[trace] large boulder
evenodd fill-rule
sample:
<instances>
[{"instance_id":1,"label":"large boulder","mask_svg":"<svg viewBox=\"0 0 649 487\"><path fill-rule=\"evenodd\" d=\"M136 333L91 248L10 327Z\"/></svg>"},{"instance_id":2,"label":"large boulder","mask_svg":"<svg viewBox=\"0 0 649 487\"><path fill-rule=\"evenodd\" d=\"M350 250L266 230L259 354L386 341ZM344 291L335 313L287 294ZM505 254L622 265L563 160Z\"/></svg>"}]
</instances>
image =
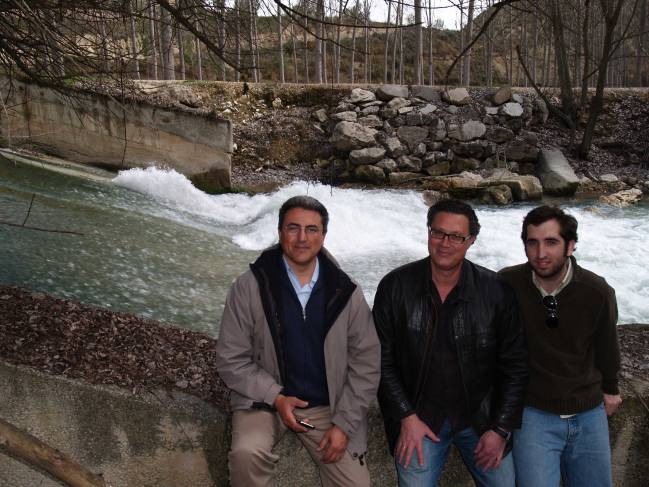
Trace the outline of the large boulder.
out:
<instances>
[{"instance_id":1,"label":"large boulder","mask_svg":"<svg viewBox=\"0 0 649 487\"><path fill-rule=\"evenodd\" d=\"M563 154L559 149L553 150L541 150L538 157L538 162L536 167L537 173L542 184L544 192L548 194L560 196L570 196L574 195L579 184L579 180L572 168Z\"/></svg>"},{"instance_id":2,"label":"large boulder","mask_svg":"<svg viewBox=\"0 0 649 487\"><path fill-rule=\"evenodd\" d=\"M397 135L401 141L405 142L408 146L412 149L425 140L428 135L428 128L424 127L414 126L401 126L397 131Z\"/></svg>"},{"instance_id":3,"label":"large boulder","mask_svg":"<svg viewBox=\"0 0 649 487\"><path fill-rule=\"evenodd\" d=\"M356 167L353 174L356 179L360 181L368 182L374 184L380 184L384 182L386 178L385 174L382 168L377 167L373 165L361 165Z\"/></svg>"},{"instance_id":4,"label":"large boulder","mask_svg":"<svg viewBox=\"0 0 649 487\"><path fill-rule=\"evenodd\" d=\"M411 105L411 101L407 99L400 97L399 97L391 99L386 105L386 108L389 109L396 110L398 114L399 112L402 108L407 107Z\"/></svg>"},{"instance_id":5,"label":"large boulder","mask_svg":"<svg viewBox=\"0 0 649 487\"><path fill-rule=\"evenodd\" d=\"M535 176L529 175L513 175L505 171L502 175L497 173L495 175L485 179L482 183L483 187L506 184L511 189L514 200L519 201L536 200L541 199L543 193L543 189L539 179Z\"/></svg>"},{"instance_id":6,"label":"large boulder","mask_svg":"<svg viewBox=\"0 0 649 487\"><path fill-rule=\"evenodd\" d=\"M539 149L535 146L522 138L518 138L514 140L506 147L505 152L507 159L520 162L528 162L533 163L537 161Z\"/></svg>"},{"instance_id":7,"label":"large boulder","mask_svg":"<svg viewBox=\"0 0 649 487\"><path fill-rule=\"evenodd\" d=\"M402 184L406 182L412 182L424 176L418 173L408 172L391 172L388 176L390 185L398 185Z\"/></svg>"},{"instance_id":8,"label":"large boulder","mask_svg":"<svg viewBox=\"0 0 649 487\"><path fill-rule=\"evenodd\" d=\"M441 118L437 118L432 120L430 124L430 134L432 140L440 142L444 140L447 136L447 129L445 121Z\"/></svg>"},{"instance_id":9,"label":"large boulder","mask_svg":"<svg viewBox=\"0 0 649 487\"><path fill-rule=\"evenodd\" d=\"M369 116L362 117L357 119L357 122L364 126L376 129L379 129L383 127L383 122L378 116L374 115L367 115Z\"/></svg>"},{"instance_id":10,"label":"large boulder","mask_svg":"<svg viewBox=\"0 0 649 487\"><path fill-rule=\"evenodd\" d=\"M408 98L408 85L399 85L389 84L379 86L376 91L376 95L379 100L387 101L391 100L396 97L403 98Z\"/></svg>"},{"instance_id":11,"label":"large boulder","mask_svg":"<svg viewBox=\"0 0 649 487\"><path fill-rule=\"evenodd\" d=\"M348 121L352 122L357 120L357 113L354 111L345 111L341 112L335 113L330 117L334 120L337 121Z\"/></svg>"},{"instance_id":12,"label":"large boulder","mask_svg":"<svg viewBox=\"0 0 649 487\"><path fill-rule=\"evenodd\" d=\"M345 121L341 121L334 128L330 141L337 150L344 151L349 151L366 147L373 147L376 143L375 137L378 132L371 128L365 127L358 123Z\"/></svg>"},{"instance_id":13,"label":"large boulder","mask_svg":"<svg viewBox=\"0 0 649 487\"><path fill-rule=\"evenodd\" d=\"M616 193L609 195L605 195L600 197L600 201L610 205L622 208L638 202L642 200L643 194L641 190L636 188L632 188L632 189L620 191Z\"/></svg>"},{"instance_id":14,"label":"large boulder","mask_svg":"<svg viewBox=\"0 0 649 487\"><path fill-rule=\"evenodd\" d=\"M511 86L503 86L494 93L492 97L493 102L497 105L501 105L505 103L510 101L512 95Z\"/></svg>"},{"instance_id":15,"label":"large boulder","mask_svg":"<svg viewBox=\"0 0 649 487\"><path fill-rule=\"evenodd\" d=\"M478 140L478 141L458 143L453 146L453 152L460 157L467 157L479 159L484 159L494 154L494 149L493 144L483 140Z\"/></svg>"},{"instance_id":16,"label":"large boulder","mask_svg":"<svg viewBox=\"0 0 649 487\"><path fill-rule=\"evenodd\" d=\"M503 104L499 110L501 114L511 118L517 118L522 116L524 111L522 105L516 102L510 102Z\"/></svg>"},{"instance_id":17,"label":"large boulder","mask_svg":"<svg viewBox=\"0 0 649 487\"><path fill-rule=\"evenodd\" d=\"M368 106L361 109L361 114L365 116L368 115L374 115L378 114L380 110L380 106L374 105L370 105L372 106Z\"/></svg>"},{"instance_id":18,"label":"large boulder","mask_svg":"<svg viewBox=\"0 0 649 487\"><path fill-rule=\"evenodd\" d=\"M374 165L379 168L383 169L386 174L388 174L392 172L395 172L398 168L397 164L393 159L389 158L385 158Z\"/></svg>"},{"instance_id":19,"label":"large boulder","mask_svg":"<svg viewBox=\"0 0 649 487\"><path fill-rule=\"evenodd\" d=\"M447 159L447 161L435 162L425 167L424 172L431 176L440 176L450 174L451 170L450 163Z\"/></svg>"},{"instance_id":20,"label":"large boulder","mask_svg":"<svg viewBox=\"0 0 649 487\"><path fill-rule=\"evenodd\" d=\"M492 126L487 130L485 138L493 142L500 144L508 141L514 139L514 132L508 128L501 126L495 125L497 126Z\"/></svg>"},{"instance_id":21,"label":"large boulder","mask_svg":"<svg viewBox=\"0 0 649 487\"><path fill-rule=\"evenodd\" d=\"M313 113L313 116L318 122L323 123L327 121L328 119L326 109L322 108Z\"/></svg>"},{"instance_id":22,"label":"large boulder","mask_svg":"<svg viewBox=\"0 0 649 487\"><path fill-rule=\"evenodd\" d=\"M383 159L385 155L386 151L384 148L378 147L372 147L368 148L353 150L350 152L349 157L350 161L355 165L373 164Z\"/></svg>"},{"instance_id":23,"label":"large boulder","mask_svg":"<svg viewBox=\"0 0 649 487\"><path fill-rule=\"evenodd\" d=\"M448 178L449 184L448 190L451 195L457 198L466 199L472 199L479 196L483 189L481 185L483 178L477 174L469 172L463 172L456 176L452 176Z\"/></svg>"},{"instance_id":24,"label":"large boulder","mask_svg":"<svg viewBox=\"0 0 649 487\"><path fill-rule=\"evenodd\" d=\"M407 149L403 146L400 140L396 137L388 137L385 141L385 146L390 154L393 158L397 158L407 153Z\"/></svg>"},{"instance_id":25,"label":"large boulder","mask_svg":"<svg viewBox=\"0 0 649 487\"><path fill-rule=\"evenodd\" d=\"M456 88L444 92L443 97L444 101L452 105L458 105L460 106L469 104L471 102L471 98L466 88Z\"/></svg>"},{"instance_id":26,"label":"large boulder","mask_svg":"<svg viewBox=\"0 0 649 487\"><path fill-rule=\"evenodd\" d=\"M513 201L513 197L512 192L509 186L503 184L501 185L496 185L487 187L484 192L482 198L482 202L489 204L494 204L502 206L509 204Z\"/></svg>"},{"instance_id":27,"label":"large boulder","mask_svg":"<svg viewBox=\"0 0 649 487\"><path fill-rule=\"evenodd\" d=\"M349 98L349 102L356 104L364 103L374 101L376 100L376 96L373 92L359 88L356 88L351 91Z\"/></svg>"},{"instance_id":28,"label":"large boulder","mask_svg":"<svg viewBox=\"0 0 649 487\"><path fill-rule=\"evenodd\" d=\"M422 167L422 160L417 157L404 155L397 159L397 163L400 171L407 172L411 172L416 173L421 171Z\"/></svg>"},{"instance_id":29,"label":"large boulder","mask_svg":"<svg viewBox=\"0 0 649 487\"><path fill-rule=\"evenodd\" d=\"M449 124L448 129L448 137L460 141L468 141L480 138L486 133L486 126L481 122L474 120L470 120L460 125L456 124Z\"/></svg>"},{"instance_id":30,"label":"large boulder","mask_svg":"<svg viewBox=\"0 0 649 487\"><path fill-rule=\"evenodd\" d=\"M417 86L412 86L412 96L431 102L435 102L440 101L440 95L438 91L433 88L429 86L415 85Z\"/></svg>"}]
</instances>

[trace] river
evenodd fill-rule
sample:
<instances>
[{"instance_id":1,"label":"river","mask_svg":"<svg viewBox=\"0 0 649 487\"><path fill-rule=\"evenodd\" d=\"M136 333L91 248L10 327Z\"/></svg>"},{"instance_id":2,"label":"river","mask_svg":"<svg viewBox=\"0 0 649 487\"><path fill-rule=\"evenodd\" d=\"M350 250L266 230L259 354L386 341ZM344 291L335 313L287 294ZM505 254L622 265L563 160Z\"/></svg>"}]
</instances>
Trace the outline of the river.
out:
<instances>
[{"instance_id":1,"label":"river","mask_svg":"<svg viewBox=\"0 0 649 487\"><path fill-rule=\"evenodd\" d=\"M305 182L295 183L271 194L250 196L243 194L209 195L197 190L185 177L173 171L152 168L123 171L118 175L79 166L64 172L54 166L6 162L0 158L0 221L23 223L33 194L35 198L26 225L57 230L77 231L83 235L47 232L0 225L0 283L13 284L182 326L216 336L225 297L231 283L263 249L277 241L277 211L284 200L293 195L308 194L321 200L329 209L331 220L325 244L362 288L371 304L379 279L392 268L426 255L426 206L416 191L341 189ZM591 201L564 200L561 204L579 219L579 240L575 254L581 265L603 276L616 289L621 323L649 323L649 249L649 206L643 204L620 210ZM525 261L519 232L522 218L534 204L517 204L504 208L481 206L476 208L482 229L475 245L468 251L468 258L493 270Z\"/></svg>"}]
</instances>

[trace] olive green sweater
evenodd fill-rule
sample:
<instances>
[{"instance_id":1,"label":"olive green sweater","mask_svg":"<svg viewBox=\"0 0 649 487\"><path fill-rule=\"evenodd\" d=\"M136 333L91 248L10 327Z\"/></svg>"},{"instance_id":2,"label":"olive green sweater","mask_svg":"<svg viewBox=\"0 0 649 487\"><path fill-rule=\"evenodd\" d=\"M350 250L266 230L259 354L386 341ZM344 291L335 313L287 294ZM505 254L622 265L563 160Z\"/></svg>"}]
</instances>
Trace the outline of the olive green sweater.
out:
<instances>
[{"instance_id":1,"label":"olive green sweater","mask_svg":"<svg viewBox=\"0 0 649 487\"><path fill-rule=\"evenodd\" d=\"M542 303L541 294L532 281L532 268L527 264L505 268L499 272L516 290L521 316L525 324L530 361L530 377L525 401L526 405L557 414L574 414L594 408L604 399L602 393L618 394L618 374L620 367L620 357L616 326L618 317L615 293L603 278L578 266L571 256L574 272L572 280L556 296L558 307L559 327L552 329L545 325L547 312Z\"/></svg>"}]
</instances>

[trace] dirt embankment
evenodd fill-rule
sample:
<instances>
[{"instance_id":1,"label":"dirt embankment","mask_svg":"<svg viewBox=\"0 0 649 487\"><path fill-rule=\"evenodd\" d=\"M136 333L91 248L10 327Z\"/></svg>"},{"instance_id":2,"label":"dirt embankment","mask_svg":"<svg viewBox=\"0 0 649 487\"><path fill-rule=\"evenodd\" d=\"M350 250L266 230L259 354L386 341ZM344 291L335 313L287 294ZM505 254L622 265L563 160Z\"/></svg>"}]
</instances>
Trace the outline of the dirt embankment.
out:
<instances>
[{"instance_id":1,"label":"dirt embankment","mask_svg":"<svg viewBox=\"0 0 649 487\"><path fill-rule=\"evenodd\" d=\"M0 360L19 365L29 366L47 373L81 379L89 383L117 385L133 391L157 388L175 388L196 396L225 409L227 405L228 391L218 375L214 363L216 340L206 335L140 318L131 314L115 312L15 287L0 285ZM642 378L649 381L649 325L623 325L618 327L622 357L622 379Z\"/></svg>"}]
</instances>

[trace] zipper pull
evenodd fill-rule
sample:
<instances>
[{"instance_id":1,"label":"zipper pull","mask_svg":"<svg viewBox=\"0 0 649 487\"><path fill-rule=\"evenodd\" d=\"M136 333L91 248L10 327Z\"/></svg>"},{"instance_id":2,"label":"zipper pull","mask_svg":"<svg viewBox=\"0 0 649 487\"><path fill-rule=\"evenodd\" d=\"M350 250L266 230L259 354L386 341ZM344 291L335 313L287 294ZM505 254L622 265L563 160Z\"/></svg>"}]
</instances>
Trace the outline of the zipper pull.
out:
<instances>
[{"instance_id":1,"label":"zipper pull","mask_svg":"<svg viewBox=\"0 0 649 487\"><path fill-rule=\"evenodd\" d=\"M303 314L302 312L303 318L303 320L306 321L306 310L307 309L303 308Z\"/></svg>"}]
</instances>

